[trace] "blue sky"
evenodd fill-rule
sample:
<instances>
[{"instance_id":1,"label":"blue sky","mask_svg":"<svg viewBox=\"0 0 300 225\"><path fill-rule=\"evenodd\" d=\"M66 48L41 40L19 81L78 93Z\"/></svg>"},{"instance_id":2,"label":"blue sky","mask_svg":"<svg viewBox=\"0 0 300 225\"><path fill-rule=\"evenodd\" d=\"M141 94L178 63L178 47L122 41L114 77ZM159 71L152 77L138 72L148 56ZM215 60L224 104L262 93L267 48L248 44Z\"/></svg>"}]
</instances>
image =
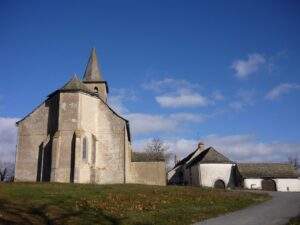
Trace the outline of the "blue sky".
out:
<instances>
[{"instance_id":1,"label":"blue sky","mask_svg":"<svg viewBox=\"0 0 300 225\"><path fill-rule=\"evenodd\" d=\"M0 1L0 72L2 80L0 84L0 153L13 152L15 141L14 121L24 116L46 98L47 94L60 87L75 73L82 77L91 48L96 47L101 64L104 77L109 83L111 105L125 117L130 119L135 148L140 150L151 137L162 137L173 152L182 156L193 150L200 139L208 145L212 145L235 160L252 161L285 161L288 155L298 155L300 151L299 131L300 97L300 3L296 1L120 1Z\"/></svg>"}]
</instances>

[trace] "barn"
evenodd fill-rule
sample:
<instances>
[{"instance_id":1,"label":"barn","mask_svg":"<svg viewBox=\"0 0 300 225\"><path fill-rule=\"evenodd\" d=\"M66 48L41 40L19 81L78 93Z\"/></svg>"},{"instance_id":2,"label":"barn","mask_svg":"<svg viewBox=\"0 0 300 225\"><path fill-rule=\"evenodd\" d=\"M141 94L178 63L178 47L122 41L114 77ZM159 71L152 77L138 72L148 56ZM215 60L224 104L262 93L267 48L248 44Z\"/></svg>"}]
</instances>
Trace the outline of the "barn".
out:
<instances>
[{"instance_id":1,"label":"barn","mask_svg":"<svg viewBox=\"0 0 300 225\"><path fill-rule=\"evenodd\" d=\"M197 149L177 163L172 170L168 172L168 184L185 185L189 185L210 187L223 188L231 188L235 187L236 163L232 161L220 153L212 147L207 148L205 149L203 143L199 143Z\"/></svg>"},{"instance_id":2,"label":"barn","mask_svg":"<svg viewBox=\"0 0 300 225\"><path fill-rule=\"evenodd\" d=\"M236 166L238 167L239 178L243 187L249 189L257 189L271 191L300 191L300 180L297 173L295 169L291 164L275 163L240 163Z\"/></svg>"}]
</instances>

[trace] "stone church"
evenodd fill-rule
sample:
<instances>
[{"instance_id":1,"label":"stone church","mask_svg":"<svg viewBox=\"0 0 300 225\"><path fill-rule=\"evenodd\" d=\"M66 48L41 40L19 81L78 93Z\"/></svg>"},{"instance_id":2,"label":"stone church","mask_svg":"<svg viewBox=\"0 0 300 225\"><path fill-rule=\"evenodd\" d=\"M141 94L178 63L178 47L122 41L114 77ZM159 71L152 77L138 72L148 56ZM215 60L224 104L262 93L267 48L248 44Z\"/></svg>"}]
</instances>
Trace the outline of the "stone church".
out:
<instances>
[{"instance_id":1,"label":"stone church","mask_svg":"<svg viewBox=\"0 0 300 225\"><path fill-rule=\"evenodd\" d=\"M49 94L45 100L30 113L21 120L17 122L18 134L15 174L15 181L40 181L109 184L114 183L135 183L159 185L165 185L166 181L165 162L131 162L132 151L129 121L118 114L109 106L107 102L109 89L108 84L103 78L98 62L95 49L91 53L82 81L75 76L61 88Z\"/></svg>"}]
</instances>

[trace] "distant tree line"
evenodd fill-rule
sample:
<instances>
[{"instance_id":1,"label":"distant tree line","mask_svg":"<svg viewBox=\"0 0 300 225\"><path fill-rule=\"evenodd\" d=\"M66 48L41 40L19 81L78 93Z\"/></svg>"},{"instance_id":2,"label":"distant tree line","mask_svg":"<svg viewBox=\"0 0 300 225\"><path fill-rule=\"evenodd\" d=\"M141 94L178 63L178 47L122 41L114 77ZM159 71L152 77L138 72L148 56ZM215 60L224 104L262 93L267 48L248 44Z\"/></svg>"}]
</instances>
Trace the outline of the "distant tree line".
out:
<instances>
[{"instance_id":1,"label":"distant tree line","mask_svg":"<svg viewBox=\"0 0 300 225\"><path fill-rule=\"evenodd\" d=\"M0 161L0 182L10 182L14 180L14 167L15 167L14 163L8 162L4 162Z\"/></svg>"},{"instance_id":2,"label":"distant tree line","mask_svg":"<svg viewBox=\"0 0 300 225\"><path fill-rule=\"evenodd\" d=\"M300 167L299 159L298 156L289 156L288 159L288 163L289 163L295 167L297 169L299 169Z\"/></svg>"}]
</instances>

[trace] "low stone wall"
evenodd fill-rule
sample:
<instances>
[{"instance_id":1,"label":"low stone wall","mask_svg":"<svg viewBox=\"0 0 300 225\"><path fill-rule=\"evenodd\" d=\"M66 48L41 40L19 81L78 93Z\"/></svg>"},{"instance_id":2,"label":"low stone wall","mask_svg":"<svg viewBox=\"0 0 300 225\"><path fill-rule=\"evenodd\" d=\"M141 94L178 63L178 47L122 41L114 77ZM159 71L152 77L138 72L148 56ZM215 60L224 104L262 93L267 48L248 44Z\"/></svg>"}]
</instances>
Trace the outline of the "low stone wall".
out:
<instances>
[{"instance_id":1,"label":"low stone wall","mask_svg":"<svg viewBox=\"0 0 300 225\"><path fill-rule=\"evenodd\" d=\"M246 178L248 179L244 179L244 188L249 189L260 189L258 190L262 189L261 183L263 179L257 178Z\"/></svg>"},{"instance_id":2,"label":"low stone wall","mask_svg":"<svg viewBox=\"0 0 300 225\"><path fill-rule=\"evenodd\" d=\"M166 170L165 163L163 162L131 162L131 170L130 179L126 182L131 183L145 184L152 185L158 185L165 186L166 184Z\"/></svg>"}]
</instances>

